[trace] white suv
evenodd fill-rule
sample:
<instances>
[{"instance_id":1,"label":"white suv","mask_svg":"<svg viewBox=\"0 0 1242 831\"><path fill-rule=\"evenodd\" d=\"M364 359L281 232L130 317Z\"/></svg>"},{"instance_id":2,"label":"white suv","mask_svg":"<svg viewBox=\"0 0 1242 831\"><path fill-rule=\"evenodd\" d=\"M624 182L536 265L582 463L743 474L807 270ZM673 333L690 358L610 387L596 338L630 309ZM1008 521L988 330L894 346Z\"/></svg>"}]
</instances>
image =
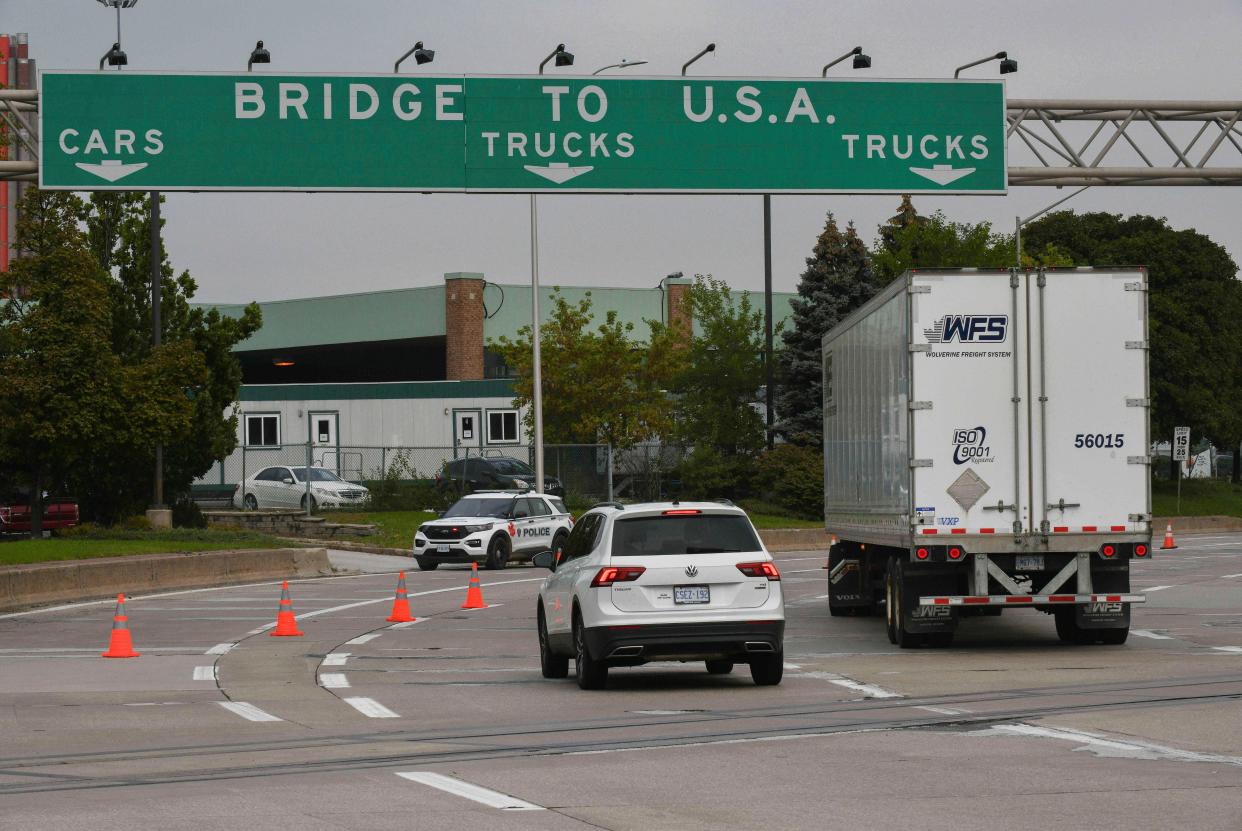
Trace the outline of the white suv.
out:
<instances>
[{"instance_id":1,"label":"white suv","mask_svg":"<svg viewBox=\"0 0 1242 831\"><path fill-rule=\"evenodd\" d=\"M580 517L562 548L538 553L533 564L553 570L540 587L537 621L543 677L564 678L568 673L568 657L575 657L577 683L584 689L603 688L610 667L641 665L650 661L705 661L708 673L728 674L736 663L749 663L752 678L759 685L778 685L783 675L784 606L779 572L744 511L729 504L676 502L623 506L614 502L599 505Z\"/></svg>"},{"instance_id":2,"label":"white suv","mask_svg":"<svg viewBox=\"0 0 1242 831\"><path fill-rule=\"evenodd\" d=\"M462 497L438 519L422 524L415 535L412 552L421 570L434 570L442 563L461 563L480 562L488 569L503 568L509 560L527 560L539 551L563 546L573 526L573 521L562 500L556 497L531 493L481 492Z\"/></svg>"}]
</instances>

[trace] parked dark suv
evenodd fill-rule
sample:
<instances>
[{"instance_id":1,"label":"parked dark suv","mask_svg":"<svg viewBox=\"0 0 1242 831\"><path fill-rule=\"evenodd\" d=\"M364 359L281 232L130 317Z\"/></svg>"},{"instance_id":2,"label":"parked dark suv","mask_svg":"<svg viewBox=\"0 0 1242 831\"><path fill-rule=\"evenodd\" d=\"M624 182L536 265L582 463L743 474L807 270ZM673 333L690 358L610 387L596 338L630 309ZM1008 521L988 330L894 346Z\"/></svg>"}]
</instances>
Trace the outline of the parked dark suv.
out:
<instances>
[{"instance_id":1,"label":"parked dark suv","mask_svg":"<svg viewBox=\"0 0 1242 831\"><path fill-rule=\"evenodd\" d=\"M472 457L448 461L436 477L436 486L444 491L469 492L480 490L505 489L534 489L535 472L527 463L512 457ZM564 497L564 487L558 478L544 474L544 493Z\"/></svg>"}]
</instances>

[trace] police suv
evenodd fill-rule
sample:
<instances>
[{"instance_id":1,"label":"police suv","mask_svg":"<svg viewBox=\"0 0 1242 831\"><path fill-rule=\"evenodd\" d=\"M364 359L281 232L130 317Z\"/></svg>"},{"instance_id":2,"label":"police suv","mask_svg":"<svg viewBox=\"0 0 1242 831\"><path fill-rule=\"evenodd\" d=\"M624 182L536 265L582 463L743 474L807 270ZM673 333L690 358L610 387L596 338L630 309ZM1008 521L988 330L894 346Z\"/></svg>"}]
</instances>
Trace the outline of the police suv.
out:
<instances>
[{"instance_id":1,"label":"police suv","mask_svg":"<svg viewBox=\"0 0 1242 831\"><path fill-rule=\"evenodd\" d=\"M437 519L420 525L413 542L413 554L421 570L434 570L442 563L463 563L480 562L487 569L503 568L510 560L528 560L538 551L562 547L573 526L573 521L561 498L541 494L481 491L463 497Z\"/></svg>"},{"instance_id":2,"label":"police suv","mask_svg":"<svg viewBox=\"0 0 1242 831\"><path fill-rule=\"evenodd\" d=\"M728 674L737 662L747 664L756 685L775 685L781 681L783 670L784 605L779 571L743 510L726 503L669 503L626 505L605 502L581 516L562 547L538 553L532 562L553 572L541 585L536 622L544 678L566 678L569 658L574 658L577 684L584 689L603 688L610 668L641 665L650 661L703 661L709 674Z\"/></svg>"}]
</instances>

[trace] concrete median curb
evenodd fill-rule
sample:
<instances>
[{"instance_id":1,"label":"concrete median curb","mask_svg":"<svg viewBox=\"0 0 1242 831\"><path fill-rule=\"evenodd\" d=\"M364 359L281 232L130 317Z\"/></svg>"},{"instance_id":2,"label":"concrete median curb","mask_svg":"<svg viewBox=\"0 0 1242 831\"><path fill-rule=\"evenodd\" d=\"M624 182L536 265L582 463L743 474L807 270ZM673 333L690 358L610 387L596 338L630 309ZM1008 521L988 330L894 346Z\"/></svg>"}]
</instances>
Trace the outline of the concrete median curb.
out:
<instances>
[{"instance_id":1,"label":"concrete median curb","mask_svg":"<svg viewBox=\"0 0 1242 831\"><path fill-rule=\"evenodd\" d=\"M1222 515L1201 516L1169 517L1156 517L1152 519L1152 532L1157 536L1163 533L1167 525L1171 524L1175 533L1199 533L1215 531L1242 531L1242 518Z\"/></svg>"},{"instance_id":2,"label":"concrete median curb","mask_svg":"<svg viewBox=\"0 0 1242 831\"><path fill-rule=\"evenodd\" d=\"M823 528L799 528L795 529L760 529L759 534L762 541L769 551L820 551L827 552L830 542L830 535Z\"/></svg>"},{"instance_id":3,"label":"concrete median curb","mask_svg":"<svg viewBox=\"0 0 1242 831\"><path fill-rule=\"evenodd\" d=\"M233 550L140 555L63 561L0 567L0 611L11 611L53 603L111 597L121 593L210 587L259 580L325 576L333 573L325 547Z\"/></svg>"}]
</instances>

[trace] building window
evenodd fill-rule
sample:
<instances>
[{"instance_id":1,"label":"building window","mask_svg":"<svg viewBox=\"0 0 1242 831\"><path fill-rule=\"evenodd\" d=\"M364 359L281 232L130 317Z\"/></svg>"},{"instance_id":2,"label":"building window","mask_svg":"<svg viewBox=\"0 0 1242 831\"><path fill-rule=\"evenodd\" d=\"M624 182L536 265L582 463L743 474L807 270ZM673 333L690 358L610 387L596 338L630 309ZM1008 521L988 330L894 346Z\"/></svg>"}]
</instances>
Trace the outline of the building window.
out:
<instances>
[{"instance_id":1,"label":"building window","mask_svg":"<svg viewBox=\"0 0 1242 831\"><path fill-rule=\"evenodd\" d=\"M258 414L254 415L246 414L245 419L246 430L245 434L247 447L275 447L280 446L280 416L276 414Z\"/></svg>"},{"instance_id":2,"label":"building window","mask_svg":"<svg viewBox=\"0 0 1242 831\"><path fill-rule=\"evenodd\" d=\"M487 443L492 444L515 444L519 442L518 429L518 412L514 410L488 411L488 430Z\"/></svg>"}]
</instances>

